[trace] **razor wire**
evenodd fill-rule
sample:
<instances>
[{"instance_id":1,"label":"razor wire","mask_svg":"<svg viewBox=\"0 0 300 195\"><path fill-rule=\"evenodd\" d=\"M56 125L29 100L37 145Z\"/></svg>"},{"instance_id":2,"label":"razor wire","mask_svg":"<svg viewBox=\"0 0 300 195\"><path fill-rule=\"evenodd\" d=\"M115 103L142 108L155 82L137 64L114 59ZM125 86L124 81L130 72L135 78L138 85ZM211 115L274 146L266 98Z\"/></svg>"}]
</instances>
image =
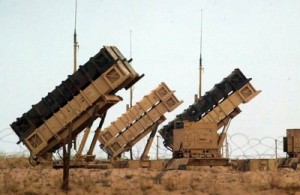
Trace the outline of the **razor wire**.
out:
<instances>
[{"instance_id":1,"label":"razor wire","mask_svg":"<svg viewBox=\"0 0 300 195\"><path fill-rule=\"evenodd\" d=\"M275 137L270 137L270 136L258 138L252 137L242 133L237 133L233 134L228 134L224 142L222 149L222 156L232 159L260 159L281 158L285 158L286 154L283 150L283 136ZM27 148L22 144L17 144L18 138L15 134L11 128L4 128L0 130L0 155L5 156L29 156L29 152ZM158 134L158 144L156 138L152 144L151 149L149 152L151 159L156 159L157 157L160 159L168 158L172 158L172 153L168 149L163 146L163 138ZM133 149L133 155L136 159L141 154L141 145ZM100 150L96 150L96 156L99 151ZM144 145L146 143L141 143Z\"/></svg>"},{"instance_id":2,"label":"razor wire","mask_svg":"<svg viewBox=\"0 0 300 195\"><path fill-rule=\"evenodd\" d=\"M0 130L0 155L3 156L9 157L12 156L29 156L29 152L27 148L22 144L17 144L18 139L17 137L11 128L4 128Z\"/></svg>"},{"instance_id":3,"label":"razor wire","mask_svg":"<svg viewBox=\"0 0 300 195\"><path fill-rule=\"evenodd\" d=\"M266 159L285 158L286 154L283 150L283 136L276 137L272 137L268 136L259 138L249 137L248 135L241 133L236 133L234 134L228 134L224 142L222 149L222 155L227 158L234 159ZM151 146L152 151L151 154L153 154L155 150L159 152L159 158L166 157L171 157L172 155L170 151L164 147L162 142L163 138L159 136L160 140L159 144L155 143L156 144Z\"/></svg>"},{"instance_id":4,"label":"razor wire","mask_svg":"<svg viewBox=\"0 0 300 195\"><path fill-rule=\"evenodd\" d=\"M237 134L227 135L227 142L226 140L223 147L228 148L228 157L232 159L260 159L279 158L283 158L287 156L283 150L283 136L275 137L277 138L266 136L268 137L255 138L251 138L249 137L245 134L239 133L235 133Z\"/></svg>"}]
</instances>

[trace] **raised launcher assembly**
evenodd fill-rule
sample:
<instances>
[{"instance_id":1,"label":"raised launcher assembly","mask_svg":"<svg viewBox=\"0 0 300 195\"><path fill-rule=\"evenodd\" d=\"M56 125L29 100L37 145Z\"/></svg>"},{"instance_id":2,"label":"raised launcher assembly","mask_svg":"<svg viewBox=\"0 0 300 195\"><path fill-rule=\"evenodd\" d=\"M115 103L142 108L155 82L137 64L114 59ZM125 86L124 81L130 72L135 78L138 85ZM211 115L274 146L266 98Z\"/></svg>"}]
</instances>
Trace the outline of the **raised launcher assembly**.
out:
<instances>
[{"instance_id":1,"label":"raised launcher assembly","mask_svg":"<svg viewBox=\"0 0 300 195\"><path fill-rule=\"evenodd\" d=\"M101 148L108 153L111 158L116 159L124 152L131 148L139 141L151 132L150 136L147 143L144 151L141 157L141 160L149 160L147 155L154 137L157 130L158 125L162 123L165 119L164 115L166 112L170 112L179 106L182 102L177 99L174 94L174 91L171 91L165 83L161 83L160 85L149 94L145 96L125 113L115 121L111 123L108 127L101 131L98 138L101 143Z\"/></svg>"},{"instance_id":2,"label":"raised launcher assembly","mask_svg":"<svg viewBox=\"0 0 300 195\"><path fill-rule=\"evenodd\" d=\"M288 155L287 158L281 160L278 167L281 168L291 168L296 169L300 161L300 129L287 129L286 132L286 137L283 138L283 144L284 148L283 149L287 154Z\"/></svg>"},{"instance_id":3,"label":"raised launcher assembly","mask_svg":"<svg viewBox=\"0 0 300 195\"><path fill-rule=\"evenodd\" d=\"M18 143L23 142L29 150L31 155L30 160L32 164L36 164L45 160L51 160L52 153L66 143L69 136L73 139L85 128L91 124L96 118L101 117L102 119L98 129L98 133L101 128L107 110L113 105L122 99L114 93L123 88L129 89L135 82L141 78L134 70L116 47L112 46L105 46L98 53L71 75L38 103L32 106L32 108L10 125L20 139ZM93 149L97 139L94 139L91 148Z\"/></svg>"},{"instance_id":4,"label":"raised launcher assembly","mask_svg":"<svg viewBox=\"0 0 300 195\"><path fill-rule=\"evenodd\" d=\"M241 112L238 106L242 103L246 103L260 93L248 82L252 79L247 79L239 69L235 69L228 77L224 78L222 82L218 83L214 87L181 114L177 115L175 119L158 131L164 139L164 145L173 151L173 160L171 160L167 168L174 169L183 169L187 166L210 165L225 165L228 163L228 159L222 157L221 150L227 131L231 119ZM223 127L224 127L221 133L216 132Z\"/></svg>"}]
</instances>

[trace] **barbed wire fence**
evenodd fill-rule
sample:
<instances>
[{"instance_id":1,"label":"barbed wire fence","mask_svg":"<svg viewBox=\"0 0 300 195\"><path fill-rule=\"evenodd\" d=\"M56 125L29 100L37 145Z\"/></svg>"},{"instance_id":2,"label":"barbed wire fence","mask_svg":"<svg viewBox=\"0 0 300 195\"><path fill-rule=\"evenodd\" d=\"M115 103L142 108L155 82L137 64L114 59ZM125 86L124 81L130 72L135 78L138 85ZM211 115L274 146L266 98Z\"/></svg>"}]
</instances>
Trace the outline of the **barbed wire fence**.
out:
<instances>
[{"instance_id":1,"label":"barbed wire fence","mask_svg":"<svg viewBox=\"0 0 300 195\"><path fill-rule=\"evenodd\" d=\"M18 139L17 138L17 137L11 128L5 128L0 130L0 155L3 156L9 157L14 156L29 156L29 152L27 148L23 145L21 144L17 144Z\"/></svg>"},{"instance_id":2,"label":"barbed wire fence","mask_svg":"<svg viewBox=\"0 0 300 195\"><path fill-rule=\"evenodd\" d=\"M229 158L234 159L263 159L282 158L286 157L286 154L287 153L283 152L283 136L275 137L277 138L271 137L251 138L244 134L240 133L235 133L237 134L228 135L227 138L227 143L225 141L225 147L224 145L225 149L227 144L228 145L228 153Z\"/></svg>"},{"instance_id":3,"label":"barbed wire fence","mask_svg":"<svg viewBox=\"0 0 300 195\"><path fill-rule=\"evenodd\" d=\"M223 156L232 159L264 159L285 158L286 154L283 150L283 136L275 137L266 137L254 138L242 133L236 133L234 134L228 134L223 146L222 151ZM10 157L13 156L24 156L28 157L30 154L27 148L21 143L17 145L18 138L11 128L5 128L0 130L0 156ZM163 146L163 138L158 134L152 144L151 149L149 153L151 159L163 159L172 157L172 152ZM142 152L145 141L144 141L133 147L133 157L138 158ZM97 149L95 152L96 156L101 150ZM102 156L103 158L103 151Z\"/></svg>"}]
</instances>

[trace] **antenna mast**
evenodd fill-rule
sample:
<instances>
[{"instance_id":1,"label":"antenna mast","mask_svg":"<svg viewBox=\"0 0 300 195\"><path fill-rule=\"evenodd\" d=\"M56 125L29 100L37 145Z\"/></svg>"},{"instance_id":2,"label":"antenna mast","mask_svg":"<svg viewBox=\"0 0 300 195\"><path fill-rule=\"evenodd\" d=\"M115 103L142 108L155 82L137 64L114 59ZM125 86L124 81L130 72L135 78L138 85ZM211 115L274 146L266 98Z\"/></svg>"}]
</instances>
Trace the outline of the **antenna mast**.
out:
<instances>
[{"instance_id":1,"label":"antenna mast","mask_svg":"<svg viewBox=\"0 0 300 195\"><path fill-rule=\"evenodd\" d=\"M130 90L130 97L129 108L133 107L132 106L133 98L133 89L131 85ZM132 57L132 32L130 29L130 60ZM133 160L133 155L132 148L130 148L129 152L130 150L130 159Z\"/></svg>"},{"instance_id":2,"label":"antenna mast","mask_svg":"<svg viewBox=\"0 0 300 195\"><path fill-rule=\"evenodd\" d=\"M77 0L76 0L75 5L75 23L74 27L73 42L73 50L74 50L73 52L74 56L73 60L74 60L73 68L73 72L75 72L77 69L77 51L78 47L77 36L76 30L77 20Z\"/></svg>"},{"instance_id":3,"label":"antenna mast","mask_svg":"<svg viewBox=\"0 0 300 195\"><path fill-rule=\"evenodd\" d=\"M77 35L76 31L77 25L77 0L75 0L75 22L74 26L73 43L73 73L75 73L77 69L77 53L79 46L77 40ZM76 137L74 140L74 149L76 149Z\"/></svg>"},{"instance_id":4,"label":"antenna mast","mask_svg":"<svg viewBox=\"0 0 300 195\"><path fill-rule=\"evenodd\" d=\"M69 133L67 141L63 146L63 180L62 189L65 190L66 193L68 193L69 187L69 176L70 160L71 154L72 140L72 136L71 136L73 129L73 123L71 122L68 128L69 128ZM74 68L73 72L75 72L77 68L77 46L78 48L76 29L77 10L77 0L76 0L75 5L75 18L74 37L73 43L74 55ZM74 149L76 146L76 139L74 139ZM66 146L66 145L68 145L67 149Z\"/></svg>"},{"instance_id":5,"label":"antenna mast","mask_svg":"<svg viewBox=\"0 0 300 195\"><path fill-rule=\"evenodd\" d=\"M202 61L202 8L201 11L201 23L200 38L200 52L199 67L199 88L198 97L200 100L202 93L202 74L203 70Z\"/></svg>"},{"instance_id":6,"label":"antenna mast","mask_svg":"<svg viewBox=\"0 0 300 195\"><path fill-rule=\"evenodd\" d=\"M130 29L130 60L132 57L132 32ZM131 85L130 90L130 109L132 106L133 93L133 89Z\"/></svg>"}]
</instances>

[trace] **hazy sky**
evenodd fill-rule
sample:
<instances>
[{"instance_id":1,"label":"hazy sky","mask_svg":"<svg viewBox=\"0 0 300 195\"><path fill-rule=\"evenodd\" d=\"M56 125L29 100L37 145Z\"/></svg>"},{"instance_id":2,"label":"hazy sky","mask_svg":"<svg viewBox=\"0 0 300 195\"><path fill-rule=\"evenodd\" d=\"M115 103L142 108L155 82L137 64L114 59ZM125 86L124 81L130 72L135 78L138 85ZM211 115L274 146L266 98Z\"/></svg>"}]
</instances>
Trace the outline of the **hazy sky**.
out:
<instances>
[{"instance_id":1,"label":"hazy sky","mask_svg":"<svg viewBox=\"0 0 300 195\"><path fill-rule=\"evenodd\" d=\"M129 60L130 29L132 32L132 50L133 66L138 73L145 73L145 77L134 86L134 103L140 99L164 80L176 92L176 96L185 102L172 113L167 114L167 121L171 120L191 104L198 87L198 71L201 9L203 9L203 63L204 67L203 84L203 92L208 91L236 68L240 68L247 77L253 78L252 83L256 88L262 90L261 94L247 104L241 106L242 113L233 120L229 129L229 134L243 133L251 137L276 137L285 135L286 128L300 128L299 114L300 110L300 76L300 1L273 1L269 0L245 1L200 1L158 0L146 1L142 0L88 1L78 0L78 14L77 29L79 46L78 59L79 64L83 64L92 56L96 54L103 45L116 45ZM74 1L0 0L0 59L1 105L0 130L7 127L49 92L72 72L73 55ZM123 90L117 93L125 99L110 109L104 127L123 113L128 102L128 91ZM12 133L4 139L15 143L19 139ZM7 151L15 149L11 144L3 144L0 150ZM0 131L0 138L11 130Z\"/></svg>"}]
</instances>

